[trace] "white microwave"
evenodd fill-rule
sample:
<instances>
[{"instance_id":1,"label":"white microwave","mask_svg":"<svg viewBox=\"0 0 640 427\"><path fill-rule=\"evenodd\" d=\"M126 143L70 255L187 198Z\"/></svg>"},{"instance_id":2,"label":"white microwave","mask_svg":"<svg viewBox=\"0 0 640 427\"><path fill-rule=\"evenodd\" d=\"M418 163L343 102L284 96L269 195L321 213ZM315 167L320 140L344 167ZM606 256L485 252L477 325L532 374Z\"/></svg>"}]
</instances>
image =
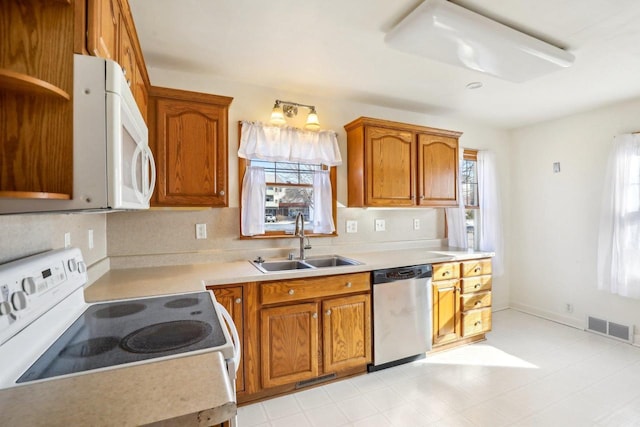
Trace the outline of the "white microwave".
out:
<instances>
[{"instance_id":1,"label":"white microwave","mask_svg":"<svg viewBox=\"0 0 640 427\"><path fill-rule=\"evenodd\" d=\"M154 159L148 144L148 129L121 68L116 62L94 56L74 55L73 132L73 194L71 200L5 199L0 206L0 214L67 211L119 210L148 209L156 178Z\"/></svg>"}]
</instances>

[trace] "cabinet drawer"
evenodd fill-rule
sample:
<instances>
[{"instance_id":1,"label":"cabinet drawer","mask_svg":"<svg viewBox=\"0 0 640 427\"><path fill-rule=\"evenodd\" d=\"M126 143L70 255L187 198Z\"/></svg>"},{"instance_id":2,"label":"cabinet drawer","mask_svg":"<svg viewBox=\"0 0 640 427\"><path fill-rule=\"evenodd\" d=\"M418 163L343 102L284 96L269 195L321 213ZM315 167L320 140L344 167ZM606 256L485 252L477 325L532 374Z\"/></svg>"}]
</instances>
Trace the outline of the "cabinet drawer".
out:
<instances>
[{"instance_id":1,"label":"cabinet drawer","mask_svg":"<svg viewBox=\"0 0 640 427\"><path fill-rule=\"evenodd\" d=\"M481 292L464 295L462 297L462 310L464 311L486 307L490 307L492 298L490 290L486 292Z\"/></svg>"},{"instance_id":2,"label":"cabinet drawer","mask_svg":"<svg viewBox=\"0 0 640 427\"><path fill-rule=\"evenodd\" d=\"M439 264L433 264L433 281L452 279L459 278L459 263L443 263Z\"/></svg>"},{"instance_id":3,"label":"cabinet drawer","mask_svg":"<svg viewBox=\"0 0 640 427\"><path fill-rule=\"evenodd\" d=\"M362 273L289 280L274 282L266 282L260 286L260 291L262 304L270 304L294 301L366 291L370 291L370 273Z\"/></svg>"},{"instance_id":4,"label":"cabinet drawer","mask_svg":"<svg viewBox=\"0 0 640 427\"><path fill-rule=\"evenodd\" d=\"M484 291L489 291L492 287L492 283L491 276L479 276L481 277L465 278L461 280L462 285L461 286L463 294L468 293Z\"/></svg>"},{"instance_id":5,"label":"cabinet drawer","mask_svg":"<svg viewBox=\"0 0 640 427\"><path fill-rule=\"evenodd\" d=\"M478 276L483 275L490 275L492 272L491 263L491 259L481 259L475 260L465 261L461 263L462 269L462 277Z\"/></svg>"},{"instance_id":6,"label":"cabinet drawer","mask_svg":"<svg viewBox=\"0 0 640 427\"><path fill-rule=\"evenodd\" d=\"M462 313L462 336L464 337L480 333L491 331L491 308L481 308L483 309L474 310Z\"/></svg>"}]
</instances>

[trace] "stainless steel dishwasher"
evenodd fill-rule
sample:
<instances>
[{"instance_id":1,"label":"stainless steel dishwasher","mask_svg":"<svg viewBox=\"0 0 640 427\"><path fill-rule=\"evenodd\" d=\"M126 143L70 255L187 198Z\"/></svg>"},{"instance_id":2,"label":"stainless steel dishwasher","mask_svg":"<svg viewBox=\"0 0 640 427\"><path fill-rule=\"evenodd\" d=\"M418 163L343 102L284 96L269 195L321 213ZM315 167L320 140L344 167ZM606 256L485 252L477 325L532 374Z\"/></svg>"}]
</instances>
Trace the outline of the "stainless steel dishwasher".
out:
<instances>
[{"instance_id":1,"label":"stainless steel dishwasher","mask_svg":"<svg viewBox=\"0 0 640 427\"><path fill-rule=\"evenodd\" d=\"M432 269L430 264L412 266L372 271L373 291L373 334L374 340L373 363L368 366L369 372L408 362L425 356L426 352L431 349L432 337L432 291L431 287Z\"/></svg>"}]
</instances>

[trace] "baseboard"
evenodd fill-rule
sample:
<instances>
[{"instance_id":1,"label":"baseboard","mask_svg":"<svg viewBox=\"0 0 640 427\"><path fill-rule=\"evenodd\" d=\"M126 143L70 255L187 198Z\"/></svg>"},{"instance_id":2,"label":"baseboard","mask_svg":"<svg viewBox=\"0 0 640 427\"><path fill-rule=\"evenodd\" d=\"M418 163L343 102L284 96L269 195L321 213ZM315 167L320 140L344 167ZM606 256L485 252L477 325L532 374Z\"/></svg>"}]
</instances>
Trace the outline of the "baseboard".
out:
<instances>
[{"instance_id":1,"label":"baseboard","mask_svg":"<svg viewBox=\"0 0 640 427\"><path fill-rule=\"evenodd\" d=\"M515 303L511 303L510 308L518 311L548 320L568 326L578 329L583 330L585 329L582 319L576 319L571 317L559 315L556 313L545 310L543 310L530 306L523 304Z\"/></svg>"}]
</instances>

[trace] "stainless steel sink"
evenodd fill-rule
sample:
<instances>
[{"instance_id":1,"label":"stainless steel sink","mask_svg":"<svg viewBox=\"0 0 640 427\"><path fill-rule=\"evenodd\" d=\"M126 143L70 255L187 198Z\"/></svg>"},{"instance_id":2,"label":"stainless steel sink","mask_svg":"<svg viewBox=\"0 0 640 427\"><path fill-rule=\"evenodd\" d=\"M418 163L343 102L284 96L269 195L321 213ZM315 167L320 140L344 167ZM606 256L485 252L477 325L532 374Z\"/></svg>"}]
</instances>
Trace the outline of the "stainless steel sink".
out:
<instances>
[{"instance_id":1,"label":"stainless steel sink","mask_svg":"<svg viewBox=\"0 0 640 427\"><path fill-rule=\"evenodd\" d=\"M288 261L272 261L258 262L252 261L252 264L256 266L260 270L265 273L270 272L285 271L301 269L306 269L313 268L307 264L300 261L292 260L293 261L286 260Z\"/></svg>"},{"instance_id":2,"label":"stainless steel sink","mask_svg":"<svg viewBox=\"0 0 640 427\"><path fill-rule=\"evenodd\" d=\"M262 259L251 261L252 264L263 273L289 271L301 269L332 268L331 267L358 265L362 264L361 262L348 258L337 255L332 255L328 256L324 256L314 257L303 260L264 261Z\"/></svg>"},{"instance_id":3,"label":"stainless steel sink","mask_svg":"<svg viewBox=\"0 0 640 427\"><path fill-rule=\"evenodd\" d=\"M361 262L351 259L336 255L332 255L334 256L309 258L303 261L317 268L334 267L341 266L360 265Z\"/></svg>"}]
</instances>

